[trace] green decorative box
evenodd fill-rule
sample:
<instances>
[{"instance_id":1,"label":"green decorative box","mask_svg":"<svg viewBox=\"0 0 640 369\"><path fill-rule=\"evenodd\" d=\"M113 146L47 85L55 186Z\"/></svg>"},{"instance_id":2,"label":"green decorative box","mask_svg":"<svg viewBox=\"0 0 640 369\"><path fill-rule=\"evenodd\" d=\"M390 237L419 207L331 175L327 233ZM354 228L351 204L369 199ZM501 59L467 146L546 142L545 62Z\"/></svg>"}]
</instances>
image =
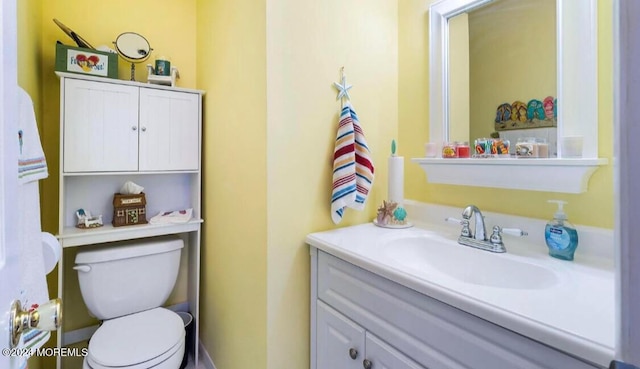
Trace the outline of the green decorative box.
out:
<instances>
[{"instance_id":1,"label":"green decorative box","mask_svg":"<svg viewBox=\"0 0 640 369\"><path fill-rule=\"evenodd\" d=\"M55 71L75 73L112 78L118 78L118 55L115 53L111 53L90 49L69 46L60 44L56 44L56 54Z\"/></svg>"}]
</instances>

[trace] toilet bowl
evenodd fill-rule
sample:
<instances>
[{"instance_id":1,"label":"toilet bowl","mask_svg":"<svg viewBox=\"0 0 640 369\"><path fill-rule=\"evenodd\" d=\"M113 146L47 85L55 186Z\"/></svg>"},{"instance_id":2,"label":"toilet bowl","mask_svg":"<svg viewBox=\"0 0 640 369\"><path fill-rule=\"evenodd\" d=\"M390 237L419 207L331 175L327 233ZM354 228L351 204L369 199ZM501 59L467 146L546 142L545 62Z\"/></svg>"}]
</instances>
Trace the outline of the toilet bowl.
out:
<instances>
[{"instance_id":1,"label":"toilet bowl","mask_svg":"<svg viewBox=\"0 0 640 369\"><path fill-rule=\"evenodd\" d=\"M102 324L93 335L89 342L88 353L83 363L83 369L148 369L176 369L180 366L185 348L185 333L183 321L177 313L159 306L166 301L175 283L179 267L180 253L183 243L179 238L160 238L149 241L132 241L108 245L77 253L75 261L82 295L89 310L93 315L102 320Z\"/></svg>"}]
</instances>

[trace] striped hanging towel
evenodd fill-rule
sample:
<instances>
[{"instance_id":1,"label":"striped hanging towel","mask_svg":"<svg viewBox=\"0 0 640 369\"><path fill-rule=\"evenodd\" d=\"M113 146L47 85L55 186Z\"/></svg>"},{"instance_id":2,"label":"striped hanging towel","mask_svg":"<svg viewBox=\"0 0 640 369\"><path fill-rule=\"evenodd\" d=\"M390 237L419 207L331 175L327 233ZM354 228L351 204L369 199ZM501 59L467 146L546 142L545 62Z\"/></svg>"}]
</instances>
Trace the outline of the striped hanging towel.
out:
<instances>
[{"instance_id":1,"label":"striped hanging towel","mask_svg":"<svg viewBox=\"0 0 640 369\"><path fill-rule=\"evenodd\" d=\"M362 211L374 178L374 168L364 134L357 116L350 103L346 103L342 108L334 151L333 174L333 183L331 205L331 216L334 223L338 224L342 218L346 207Z\"/></svg>"}]
</instances>

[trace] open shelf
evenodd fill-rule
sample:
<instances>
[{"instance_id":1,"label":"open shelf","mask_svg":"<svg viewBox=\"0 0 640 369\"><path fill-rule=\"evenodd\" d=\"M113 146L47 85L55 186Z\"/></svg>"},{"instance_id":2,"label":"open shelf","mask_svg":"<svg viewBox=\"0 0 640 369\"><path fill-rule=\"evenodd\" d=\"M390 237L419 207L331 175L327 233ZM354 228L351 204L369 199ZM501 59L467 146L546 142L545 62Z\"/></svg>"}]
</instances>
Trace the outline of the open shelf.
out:
<instances>
[{"instance_id":1,"label":"open shelf","mask_svg":"<svg viewBox=\"0 0 640 369\"><path fill-rule=\"evenodd\" d=\"M133 239L187 232L197 231L203 221L202 219L194 219L186 223L174 224L148 224L114 227L110 224L106 224L102 227L87 229L82 229L74 227L65 227L63 234L57 235L63 247L69 247Z\"/></svg>"}]
</instances>

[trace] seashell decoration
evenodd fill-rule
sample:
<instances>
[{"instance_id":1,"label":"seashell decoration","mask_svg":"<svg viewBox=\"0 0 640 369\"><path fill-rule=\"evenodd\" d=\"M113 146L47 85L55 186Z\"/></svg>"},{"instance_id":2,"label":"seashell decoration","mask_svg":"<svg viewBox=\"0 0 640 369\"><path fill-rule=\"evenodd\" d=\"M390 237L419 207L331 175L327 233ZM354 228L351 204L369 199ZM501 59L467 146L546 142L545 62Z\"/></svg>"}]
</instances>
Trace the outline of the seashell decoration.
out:
<instances>
[{"instance_id":1,"label":"seashell decoration","mask_svg":"<svg viewBox=\"0 0 640 369\"><path fill-rule=\"evenodd\" d=\"M383 201L383 205L378 208L377 219L378 224L382 225L386 225L390 223L393 218L393 213L397 206L397 202L388 201Z\"/></svg>"}]
</instances>

